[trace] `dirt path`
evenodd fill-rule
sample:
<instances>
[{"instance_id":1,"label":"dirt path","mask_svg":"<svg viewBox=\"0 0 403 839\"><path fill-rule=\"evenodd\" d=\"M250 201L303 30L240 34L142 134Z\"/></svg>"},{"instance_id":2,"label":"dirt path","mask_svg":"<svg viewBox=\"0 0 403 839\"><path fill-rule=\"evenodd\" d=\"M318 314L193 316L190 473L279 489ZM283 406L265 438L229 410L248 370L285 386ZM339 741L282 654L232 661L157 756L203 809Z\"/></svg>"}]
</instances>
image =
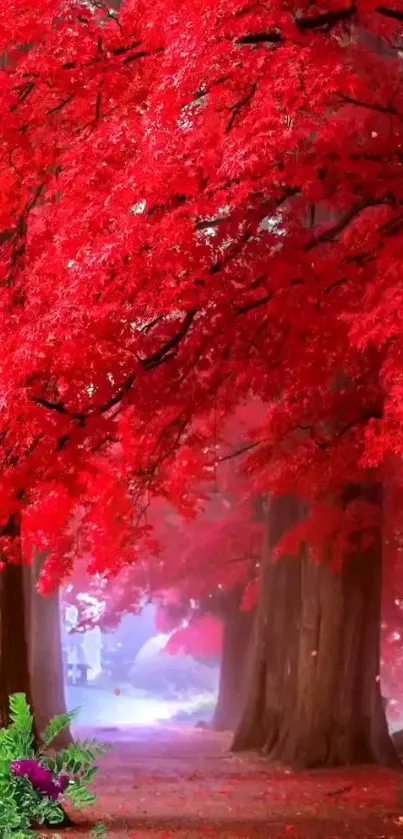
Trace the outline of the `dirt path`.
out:
<instances>
[{"instance_id":1,"label":"dirt path","mask_svg":"<svg viewBox=\"0 0 403 839\"><path fill-rule=\"evenodd\" d=\"M399 806L403 780L402 776L376 769L313 772L296 774L268 766L257 756L235 756L228 754L228 737L201 730L167 729L132 729L124 733L98 731L98 739L114 741L114 749L103 762L97 785L100 803L86 817L81 813L73 815L80 825L62 833L68 839L88 836L94 823L100 819L107 825L109 839L199 839L229 839L235 837L254 839L339 839L343 837L379 839L403 838L403 803Z\"/></svg>"}]
</instances>

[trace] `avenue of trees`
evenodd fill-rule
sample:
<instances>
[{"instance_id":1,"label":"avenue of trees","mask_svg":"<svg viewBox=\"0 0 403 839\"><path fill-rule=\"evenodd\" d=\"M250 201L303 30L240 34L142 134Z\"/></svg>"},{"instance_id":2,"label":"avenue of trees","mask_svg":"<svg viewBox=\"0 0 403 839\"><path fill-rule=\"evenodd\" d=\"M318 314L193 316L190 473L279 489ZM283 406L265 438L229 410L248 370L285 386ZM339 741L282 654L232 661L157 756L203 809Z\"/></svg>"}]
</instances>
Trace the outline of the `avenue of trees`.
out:
<instances>
[{"instance_id":1,"label":"avenue of trees","mask_svg":"<svg viewBox=\"0 0 403 839\"><path fill-rule=\"evenodd\" d=\"M57 589L69 577L77 560L85 560L90 574L117 580L133 567L133 585L154 591L175 588L178 577L203 614L217 609L226 623L218 726L236 724L233 749L261 748L269 757L302 767L397 760L387 728L380 681L381 579L399 565L402 490L403 418L402 360L403 158L403 13L397 0L381 5L373 0L250 0L193 0L186 10L175 0L127 0L116 11L100 0L7 0L1 21L0 282L1 355L0 360L0 722L6 721L8 693L21 689L32 699L39 724L63 703L60 659L45 647L58 614ZM234 651L245 636L243 707L231 708ZM45 706L42 690L52 660L53 701ZM221 507L242 516L237 530Z\"/></svg>"}]
</instances>

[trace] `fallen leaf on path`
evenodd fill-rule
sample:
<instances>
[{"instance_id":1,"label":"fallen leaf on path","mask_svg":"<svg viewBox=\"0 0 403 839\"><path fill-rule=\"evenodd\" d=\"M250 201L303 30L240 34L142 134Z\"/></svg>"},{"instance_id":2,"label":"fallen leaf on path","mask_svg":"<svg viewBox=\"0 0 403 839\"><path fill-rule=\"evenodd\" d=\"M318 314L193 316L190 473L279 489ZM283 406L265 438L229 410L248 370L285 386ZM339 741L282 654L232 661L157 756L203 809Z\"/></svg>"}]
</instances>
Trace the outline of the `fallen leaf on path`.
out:
<instances>
[{"instance_id":1,"label":"fallen leaf on path","mask_svg":"<svg viewBox=\"0 0 403 839\"><path fill-rule=\"evenodd\" d=\"M325 792L325 795L330 797L339 795L343 793L351 791L354 787L351 785L347 785L337 789Z\"/></svg>"}]
</instances>

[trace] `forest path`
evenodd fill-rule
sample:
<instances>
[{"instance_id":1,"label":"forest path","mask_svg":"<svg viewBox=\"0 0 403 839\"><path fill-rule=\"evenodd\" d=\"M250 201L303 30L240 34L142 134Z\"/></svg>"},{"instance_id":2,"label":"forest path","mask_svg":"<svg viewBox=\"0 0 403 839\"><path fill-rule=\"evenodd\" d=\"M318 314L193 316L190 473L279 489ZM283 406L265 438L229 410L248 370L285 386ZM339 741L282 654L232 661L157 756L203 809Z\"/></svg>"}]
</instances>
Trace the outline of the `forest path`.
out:
<instances>
[{"instance_id":1,"label":"forest path","mask_svg":"<svg viewBox=\"0 0 403 839\"><path fill-rule=\"evenodd\" d=\"M95 822L101 821L106 825L109 839L228 839L281 839L340 839L346 837L365 839L388 839L403 836L403 803L399 806L403 780L402 775L379 769L367 768L294 773L268 765L256 755L230 755L228 736L191 728L166 728L100 729L89 734L113 744L113 749L102 762L96 789L100 800L88 813L72 813L77 827L62 832L66 839L88 837ZM89 732L79 731L78 736L88 736Z\"/></svg>"}]
</instances>

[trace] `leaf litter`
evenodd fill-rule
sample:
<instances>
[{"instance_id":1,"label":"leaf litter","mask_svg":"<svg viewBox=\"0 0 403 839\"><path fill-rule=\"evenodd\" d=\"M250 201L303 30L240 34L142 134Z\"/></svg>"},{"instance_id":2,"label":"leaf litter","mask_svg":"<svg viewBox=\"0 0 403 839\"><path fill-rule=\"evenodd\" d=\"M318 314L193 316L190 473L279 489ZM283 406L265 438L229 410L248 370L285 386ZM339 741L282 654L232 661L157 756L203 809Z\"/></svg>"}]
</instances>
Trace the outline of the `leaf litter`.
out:
<instances>
[{"instance_id":1,"label":"leaf litter","mask_svg":"<svg viewBox=\"0 0 403 839\"><path fill-rule=\"evenodd\" d=\"M90 836L95 823L101 822L107 826L107 839L278 839L289 836L293 839L341 839L358 836L362 839L390 839L403 836L403 811L399 804L403 782L401 773L374 767L361 767L295 772L269 764L257 754L233 755L229 752L230 739L229 735L191 728L133 728L121 734L109 732L110 739L115 738L112 752L103 760L96 787L98 802L87 814L71 812L75 827L62 832L66 839L83 839Z\"/></svg>"}]
</instances>

